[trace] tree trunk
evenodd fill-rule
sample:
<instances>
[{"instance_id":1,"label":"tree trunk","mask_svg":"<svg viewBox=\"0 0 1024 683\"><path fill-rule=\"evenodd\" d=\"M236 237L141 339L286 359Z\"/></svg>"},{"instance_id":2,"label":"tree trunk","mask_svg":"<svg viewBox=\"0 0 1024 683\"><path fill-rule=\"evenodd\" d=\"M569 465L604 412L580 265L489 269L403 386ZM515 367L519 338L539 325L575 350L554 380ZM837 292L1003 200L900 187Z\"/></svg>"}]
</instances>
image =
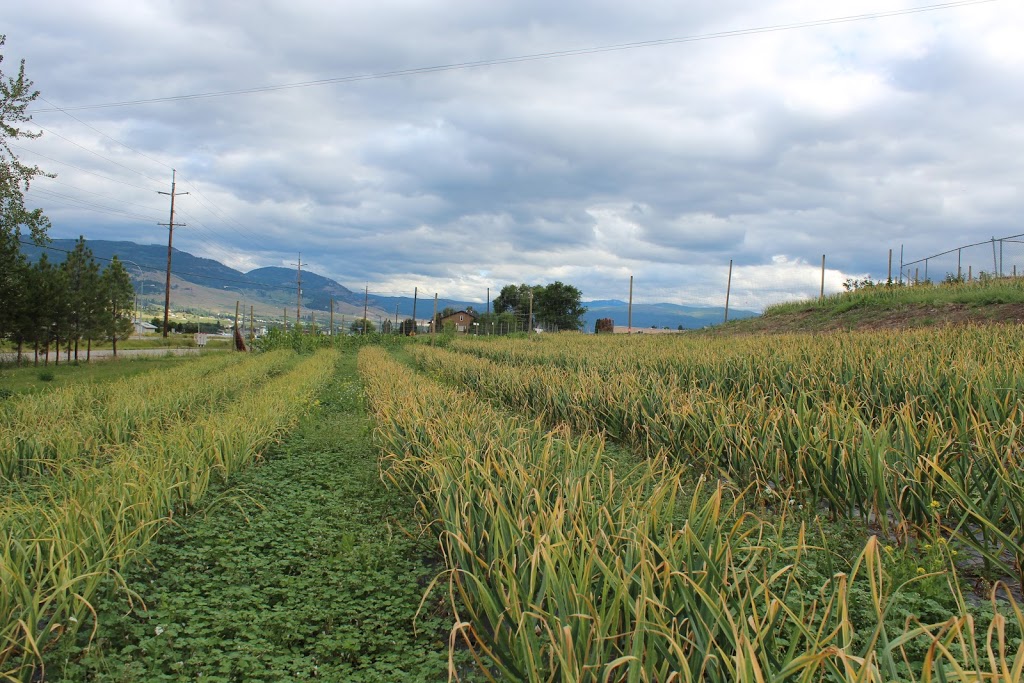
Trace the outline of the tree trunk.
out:
<instances>
[{"instance_id":1,"label":"tree trunk","mask_svg":"<svg viewBox=\"0 0 1024 683\"><path fill-rule=\"evenodd\" d=\"M115 359L117 356L117 336L113 334L112 339L113 355Z\"/></svg>"},{"instance_id":2,"label":"tree trunk","mask_svg":"<svg viewBox=\"0 0 1024 683\"><path fill-rule=\"evenodd\" d=\"M20 366L22 361L23 344L23 340L19 339L17 347L17 365Z\"/></svg>"},{"instance_id":3,"label":"tree trunk","mask_svg":"<svg viewBox=\"0 0 1024 683\"><path fill-rule=\"evenodd\" d=\"M87 362L91 362L91 339L90 337L87 341Z\"/></svg>"},{"instance_id":4,"label":"tree trunk","mask_svg":"<svg viewBox=\"0 0 1024 683\"><path fill-rule=\"evenodd\" d=\"M59 365L59 358L61 350L59 336L54 338L56 354L55 352L55 365ZM47 344L47 363L48 365L49 351L49 341Z\"/></svg>"},{"instance_id":5,"label":"tree trunk","mask_svg":"<svg viewBox=\"0 0 1024 683\"><path fill-rule=\"evenodd\" d=\"M34 342L34 365L38 367L39 344L38 338L36 338Z\"/></svg>"},{"instance_id":6,"label":"tree trunk","mask_svg":"<svg viewBox=\"0 0 1024 683\"><path fill-rule=\"evenodd\" d=\"M79 357L79 339L77 336L74 341L74 357L77 364Z\"/></svg>"}]
</instances>

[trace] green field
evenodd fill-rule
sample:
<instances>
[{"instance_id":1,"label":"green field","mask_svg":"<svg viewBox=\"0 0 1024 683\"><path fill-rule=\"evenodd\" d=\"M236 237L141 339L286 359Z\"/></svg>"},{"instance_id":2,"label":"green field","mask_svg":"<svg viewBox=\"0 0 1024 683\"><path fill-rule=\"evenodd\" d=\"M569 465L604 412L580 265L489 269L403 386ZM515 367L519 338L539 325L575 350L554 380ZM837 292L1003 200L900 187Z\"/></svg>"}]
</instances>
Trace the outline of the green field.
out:
<instances>
[{"instance_id":1,"label":"green field","mask_svg":"<svg viewBox=\"0 0 1024 683\"><path fill-rule=\"evenodd\" d=\"M4 532L1 671L12 680L137 681L333 680L668 681L1014 681L1023 678L1021 567L1024 560L1024 481L1021 447L1024 336L1018 326L829 335L606 337L563 335L510 339L339 340L348 348L235 354L111 364L105 375L85 365L0 401L0 518ZM0 375L0 386L35 371L25 368Z\"/></svg>"}]
</instances>

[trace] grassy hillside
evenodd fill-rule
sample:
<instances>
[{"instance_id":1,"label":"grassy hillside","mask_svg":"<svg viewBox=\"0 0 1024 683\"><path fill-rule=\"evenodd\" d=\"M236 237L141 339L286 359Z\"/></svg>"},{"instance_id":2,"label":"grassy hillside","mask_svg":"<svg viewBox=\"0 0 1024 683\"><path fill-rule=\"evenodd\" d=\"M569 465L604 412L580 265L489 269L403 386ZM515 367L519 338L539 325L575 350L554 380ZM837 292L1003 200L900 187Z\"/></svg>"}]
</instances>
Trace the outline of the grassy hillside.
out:
<instances>
[{"instance_id":1,"label":"grassy hillside","mask_svg":"<svg viewBox=\"0 0 1024 683\"><path fill-rule=\"evenodd\" d=\"M780 304L767 308L761 317L733 322L714 328L713 333L731 333L821 331L869 329L907 329L931 326L977 324L1018 324L1024 321L1024 278L999 278L979 281L912 285L878 285L832 295L822 299Z\"/></svg>"}]
</instances>

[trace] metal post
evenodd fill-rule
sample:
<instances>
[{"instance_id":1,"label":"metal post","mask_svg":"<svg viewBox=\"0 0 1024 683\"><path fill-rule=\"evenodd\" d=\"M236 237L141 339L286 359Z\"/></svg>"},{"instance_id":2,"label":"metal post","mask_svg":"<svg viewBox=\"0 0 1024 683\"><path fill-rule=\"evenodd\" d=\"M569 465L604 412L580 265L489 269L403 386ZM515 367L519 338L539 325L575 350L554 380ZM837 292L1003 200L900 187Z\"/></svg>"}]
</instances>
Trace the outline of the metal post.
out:
<instances>
[{"instance_id":1,"label":"metal post","mask_svg":"<svg viewBox=\"0 0 1024 683\"><path fill-rule=\"evenodd\" d=\"M333 296L330 300L330 306L329 329L329 335L333 337L334 333L334 303Z\"/></svg>"},{"instance_id":2,"label":"metal post","mask_svg":"<svg viewBox=\"0 0 1024 683\"><path fill-rule=\"evenodd\" d=\"M971 282L973 278L972 277L972 265L969 265L968 270L968 282Z\"/></svg>"},{"instance_id":3,"label":"metal post","mask_svg":"<svg viewBox=\"0 0 1024 683\"><path fill-rule=\"evenodd\" d=\"M724 323L728 322L729 305L731 290L731 278L733 266L733 260L730 260L729 265L727 284L727 289L725 305Z\"/></svg>"},{"instance_id":4,"label":"metal post","mask_svg":"<svg viewBox=\"0 0 1024 683\"><path fill-rule=\"evenodd\" d=\"M890 247L888 255L888 269L887 284L891 284L892 280L891 276L892 256L892 250Z\"/></svg>"},{"instance_id":5,"label":"metal post","mask_svg":"<svg viewBox=\"0 0 1024 683\"><path fill-rule=\"evenodd\" d=\"M288 320L287 307L284 307L283 312L284 329L286 333L288 329Z\"/></svg>"},{"instance_id":6,"label":"metal post","mask_svg":"<svg viewBox=\"0 0 1024 683\"><path fill-rule=\"evenodd\" d=\"M899 282L902 286L903 267L904 251L904 246L901 242L900 259Z\"/></svg>"},{"instance_id":7,"label":"metal post","mask_svg":"<svg viewBox=\"0 0 1024 683\"><path fill-rule=\"evenodd\" d=\"M237 340L239 336L239 325L238 327L239 311L240 301L236 300L236 308L234 322L234 331L232 341L232 345L237 351Z\"/></svg>"},{"instance_id":8,"label":"metal post","mask_svg":"<svg viewBox=\"0 0 1024 683\"><path fill-rule=\"evenodd\" d=\"M927 257L925 260L925 269L924 278L925 282L928 282L929 278L928 274L929 260Z\"/></svg>"},{"instance_id":9,"label":"metal post","mask_svg":"<svg viewBox=\"0 0 1024 683\"><path fill-rule=\"evenodd\" d=\"M995 240L994 235L991 240L992 244L993 256L993 271L994 273L998 272L997 259L996 253Z\"/></svg>"},{"instance_id":10,"label":"metal post","mask_svg":"<svg viewBox=\"0 0 1024 683\"><path fill-rule=\"evenodd\" d=\"M1001 238L999 241L999 266L998 271L999 277L1003 277L1003 248L1004 242Z\"/></svg>"}]
</instances>

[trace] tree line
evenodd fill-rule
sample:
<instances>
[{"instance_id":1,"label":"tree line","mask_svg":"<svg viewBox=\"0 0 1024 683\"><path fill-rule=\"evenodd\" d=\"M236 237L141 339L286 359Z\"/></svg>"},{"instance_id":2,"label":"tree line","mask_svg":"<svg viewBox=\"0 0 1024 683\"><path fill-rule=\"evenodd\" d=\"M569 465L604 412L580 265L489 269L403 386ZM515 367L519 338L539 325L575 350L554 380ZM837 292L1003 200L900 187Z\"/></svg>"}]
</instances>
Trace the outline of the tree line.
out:
<instances>
[{"instance_id":1,"label":"tree line","mask_svg":"<svg viewBox=\"0 0 1024 683\"><path fill-rule=\"evenodd\" d=\"M51 348L57 348L57 363L63 347L67 358L78 360L80 344L85 343L87 359L94 341L111 341L115 356L117 352L117 341L127 338L133 331L132 316L135 292L128 272L116 256L102 270L81 236L75 247L61 264L52 263L44 253L36 263L29 263L21 252L5 255L5 274L0 292L0 338L16 346L19 363L26 348L33 350L36 364L41 350L47 362Z\"/></svg>"}]
</instances>

